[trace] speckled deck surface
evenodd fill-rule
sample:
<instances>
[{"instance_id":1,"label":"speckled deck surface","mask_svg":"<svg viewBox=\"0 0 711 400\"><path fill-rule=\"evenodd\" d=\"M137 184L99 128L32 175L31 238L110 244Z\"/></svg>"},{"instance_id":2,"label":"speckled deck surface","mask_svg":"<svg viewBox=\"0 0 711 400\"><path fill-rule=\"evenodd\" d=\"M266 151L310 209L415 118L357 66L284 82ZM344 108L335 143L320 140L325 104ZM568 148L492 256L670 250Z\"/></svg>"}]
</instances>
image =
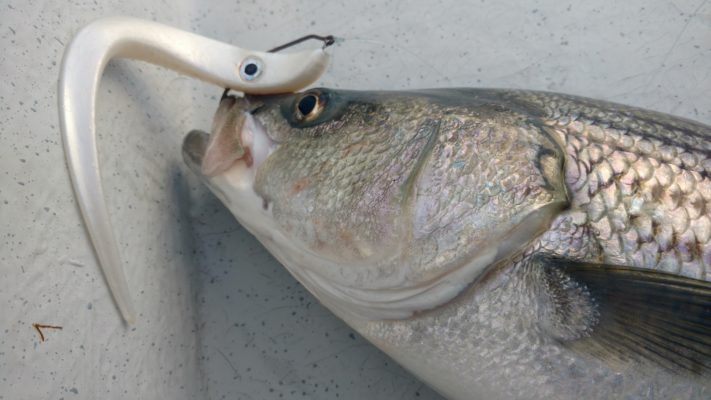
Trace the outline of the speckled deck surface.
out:
<instances>
[{"instance_id":1,"label":"speckled deck surface","mask_svg":"<svg viewBox=\"0 0 711 400\"><path fill-rule=\"evenodd\" d=\"M369 2L270 1L266 2L211 1L209 7L197 2L128 1L99 2L23 1L0 2L0 242L0 399L298 399L439 399L437 395L358 336L317 303L232 217L183 165L180 154L181 138L192 128L208 129L221 90L137 61L111 62L99 91L97 124L105 186L139 320L135 327L123 327L93 255L73 199L58 129L56 84L63 47L80 27L101 16L126 15L150 19L247 47L267 49L307 33L333 34L346 39L331 49L333 63L319 85L355 89L389 89L458 86L506 87L550 90L627 103L711 123L711 2L644 0L588 5L550 0L527 2L485 0L462 6L459 1ZM44 329L44 343L32 324L60 325L62 329Z\"/></svg>"}]
</instances>

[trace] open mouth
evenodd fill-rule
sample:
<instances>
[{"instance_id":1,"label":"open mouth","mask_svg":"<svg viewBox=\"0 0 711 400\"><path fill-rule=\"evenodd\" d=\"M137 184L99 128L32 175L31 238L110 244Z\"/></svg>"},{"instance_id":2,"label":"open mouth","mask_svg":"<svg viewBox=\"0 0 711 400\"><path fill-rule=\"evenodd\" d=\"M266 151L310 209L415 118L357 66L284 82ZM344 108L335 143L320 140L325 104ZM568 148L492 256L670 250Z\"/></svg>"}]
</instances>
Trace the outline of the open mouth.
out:
<instances>
[{"instance_id":1,"label":"open mouth","mask_svg":"<svg viewBox=\"0 0 711 400\"><path fill-rule=\"evenodd\" d=\"M259 121L254 118L253 113L257 107L247 99L224 95L213 120L212 130L210 134L197 130L191 131L184 140L183 147L183 155L186 163L199 175L211 178L223 174L239 163L249 169L258 166L275 149L277 144L269 138L266 131Z\"/></svg>"}]
</instances>

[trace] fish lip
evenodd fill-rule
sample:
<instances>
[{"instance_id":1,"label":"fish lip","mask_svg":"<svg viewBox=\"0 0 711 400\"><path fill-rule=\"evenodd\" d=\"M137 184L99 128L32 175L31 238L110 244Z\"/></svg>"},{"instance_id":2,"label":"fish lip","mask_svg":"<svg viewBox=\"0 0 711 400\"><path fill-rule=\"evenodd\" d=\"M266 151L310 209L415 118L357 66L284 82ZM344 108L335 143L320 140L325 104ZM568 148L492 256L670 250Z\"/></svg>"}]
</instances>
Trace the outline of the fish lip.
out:
<instances>
[{"instance_id":1,"label":"fish lip","mask_svg":"<svg viewBox=\"0 0 711 400\"><path fill-rule=\"evenodd\" d=\"M209 133L199 130L192 130L183 138L182 153L184 161L194 173L205 178L211 178L222 174L233 167L220 168L215 174L207 173L203 167L204 161L210 145L210 141L215 135L219 135L219 124L224 122L226 115L236 108L246 115L247 119L240 126L237 133L239 144L245 148L245 156L237 158L235 162L243 160L248 168L254 168L263 161L277 147L278 143L271 139L266 129L258 119L254 118L254 114L264 107L264 102L230 96L223 96L213 123L213 133Z\"/></svg>"},{"instance_id":2,"label":"fish lip","mask_svg":"<svg viewBox=\"0 0 711 400\"><path fill-rule=\"evenodd\" d=\"M191 170L200 176L202 176L202 163L210 138L210 134L206 132L198 130L192 130L184 137L182 148L182 154L185 162Z\"/></svg>"}]
</instances>

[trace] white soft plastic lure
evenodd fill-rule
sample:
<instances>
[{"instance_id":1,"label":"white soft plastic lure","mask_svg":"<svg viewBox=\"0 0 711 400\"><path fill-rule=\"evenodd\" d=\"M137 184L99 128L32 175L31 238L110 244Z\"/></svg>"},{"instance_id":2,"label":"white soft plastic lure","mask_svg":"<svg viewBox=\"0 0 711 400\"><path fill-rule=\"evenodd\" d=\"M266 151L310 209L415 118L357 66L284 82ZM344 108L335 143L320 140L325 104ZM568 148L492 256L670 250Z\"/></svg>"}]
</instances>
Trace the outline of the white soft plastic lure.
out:
<instances>
[{"instance_id":1,"label":"white soft plastic lure","mask_svg":"<svg viewBox=\"0 0 711 400\"><path fill-rule=\"evenodd\" d=\"M238 47L150 21L123 17L110 17L93 22L78 32L66 49L61 68L59 84L59 103L60 125L67 159L76 197L99 262L117 305L126 322L131 323L135 315L118 249L104 199L96 147L95 116L95 101L97 88L106 65L112 58L130 58L150 62L223 87L250 94L284 93L299 90L315 82L326 69L329 57L321 48L288 54L255 51Z\"/></svg>"}]
</instances>

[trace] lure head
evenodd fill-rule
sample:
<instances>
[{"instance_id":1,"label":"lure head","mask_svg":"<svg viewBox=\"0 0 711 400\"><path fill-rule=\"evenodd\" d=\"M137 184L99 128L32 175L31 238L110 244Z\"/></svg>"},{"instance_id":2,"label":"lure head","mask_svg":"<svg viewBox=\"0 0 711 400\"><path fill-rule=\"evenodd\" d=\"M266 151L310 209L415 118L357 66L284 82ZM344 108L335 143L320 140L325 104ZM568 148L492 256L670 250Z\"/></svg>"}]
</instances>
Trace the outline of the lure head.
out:
<instances>
[{"instance_id":1,"label":"lure head","mask_svg":"<svg viewBox=\"0 0 711 400\"><path fill-rule=\"evenodd\" d=\"M547 225L554 214L567 200L560 175L562 158L556 144L523 118L484 99L477 99L458 91L399 92L361 92L316 89L288 95L223 98L211 134L190 133L183 144L186 159L241 222L318 298L339 314L370 318L402 318L438 306L456 295L481 276L488 267L519 250Z\"/></svg>"}]
</instances>

